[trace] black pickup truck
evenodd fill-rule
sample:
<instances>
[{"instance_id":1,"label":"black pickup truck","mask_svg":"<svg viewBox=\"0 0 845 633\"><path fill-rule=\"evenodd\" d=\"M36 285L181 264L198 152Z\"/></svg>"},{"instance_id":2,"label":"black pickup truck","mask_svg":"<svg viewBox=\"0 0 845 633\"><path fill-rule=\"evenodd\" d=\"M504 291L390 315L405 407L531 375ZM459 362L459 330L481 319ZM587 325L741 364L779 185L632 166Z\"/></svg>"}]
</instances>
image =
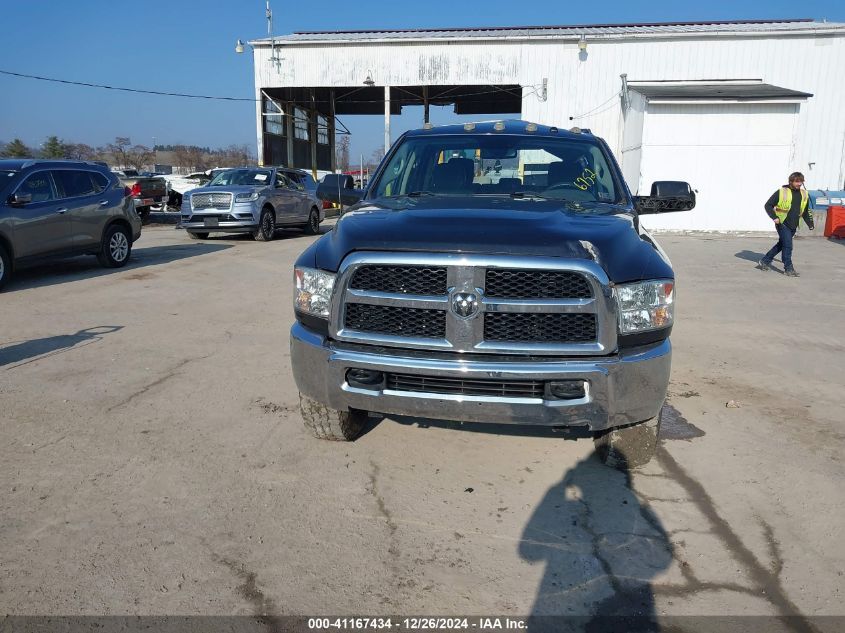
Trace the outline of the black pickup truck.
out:
<instances>
[{"instance_id":1,"label":"black pickup truck","mask_svg":"<svg viewBox=\"0 0 845 633\"><path fill-rule=\"evenodd\" d=\"M599 456L616 467L642 465L653 455L670 373L671 349L669 340L674 318L674 273L667 256L639 223L639 214L686 210L695 207L695 194L686 182L657 182L648 197L633 197L606 142L585 130L566 130L518 121L422 128L402 135L382 162L366 191L345 188L345 177L328 175L318 189L319 198L351 205L331 231L305 250L294 265L294 304L296 321L291 330L291 358L305 424L319 438L351 441L360 433L370 412L447 420L579 428L594 437Z\"/></svg>"}]
</instances>

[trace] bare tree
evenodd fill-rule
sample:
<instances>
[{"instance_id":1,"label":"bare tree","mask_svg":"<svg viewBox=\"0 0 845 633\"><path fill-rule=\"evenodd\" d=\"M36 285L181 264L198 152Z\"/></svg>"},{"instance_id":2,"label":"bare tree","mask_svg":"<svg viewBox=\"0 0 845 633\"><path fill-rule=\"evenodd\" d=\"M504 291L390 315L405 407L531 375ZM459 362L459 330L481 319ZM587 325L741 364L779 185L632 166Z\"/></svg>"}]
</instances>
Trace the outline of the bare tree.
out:
<instances>
[{"instance_id":1,"label":"bare tree","mask_svg":"<svg viewBox=\"0 0 845 633\"><path fill-rule=\"evenodd\" d=\"M371 153L370 161L372 165L377 166L385 156L385 152L383 148L377 148Z\"/></svg>"},{"instance_id":2,"label":"bare tree","mask_svg":"<svg viewBox=\"0 0 845 633\"><path fill-rule=\"evenodd\" d=\"M155 159L155 154L149 147L142 145L135 145L125 150L126 165L141 170L148 165L152 165Z\"/></svg>"},{"instance_id":3,"label":"bare tree","mask_svg":"<svg viewBox=\"0 0 845 633\"><path fill-rule=\"evenodd\" d=\"M66 145L67 157L76 160L88 161L101 160L101 151L83 143L71 143Z\"/></svg>"},{"instance_id":4,"label":"bare tree","mask_svg":"<svg viewBox=\"0 0 845 633\"><path fill-rule=\"evenodd\" d=\"M342 135L336 145L337 167L341 172L349 171L350 157L350 135Z\"/></svg>"},{"instance_id":5,"label":"bare tree","mask_svg":"<svg viewBox=\"0 0 845 633\"><path fill-rule=\"evenodd\" d=\"M201 171L209 168L209 162L205 152L203 149L195 146L190 146L186 148L187 152L187 160L190 165L190 169L193 171Z\"/></svg>"},{"instance_id":6,"label":"bare tree","mask_svg":"<svg viewBox=\"0 0 845 633\"><path fill-rule=\"evenodd\" d=\"M221 150L212 153L220 165L233 166L248 166L255 163L248 145L245 144L241 145L231 145Z\"/></svg>"},{"instance_id":7,"label":"bare tree","mask_svg":"<svg viewBox=\"0 0 845 633\"><path fill-rule=\"evenodd\" d=\"M131 141L129 137L116 137L114 143L111 143L106 146L107 151L112 155L113 159L117 166L123 168L130 166L128 154L131 147Z\"/></svg>"}]
</instances>

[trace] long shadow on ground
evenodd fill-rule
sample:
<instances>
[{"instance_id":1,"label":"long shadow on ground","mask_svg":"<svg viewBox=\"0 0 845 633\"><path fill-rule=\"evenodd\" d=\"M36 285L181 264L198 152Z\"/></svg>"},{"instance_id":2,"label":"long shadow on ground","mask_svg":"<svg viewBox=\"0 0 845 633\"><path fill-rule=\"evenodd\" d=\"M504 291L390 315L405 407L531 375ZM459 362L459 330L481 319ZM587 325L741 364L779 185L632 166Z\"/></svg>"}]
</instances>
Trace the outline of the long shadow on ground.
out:
<instances>
[{"instance_id":1,"label":"long shadow on ground","mask_svg":"<svg viewBox=\"0 0 845 633\"><path fill-rule=\"evenodd\" d=\"M3 294L28 289L54 285L120 273L129 270L141 269L171 262L221 251L233 247L226 244L191 243L132 249L130 261L122 268L103 268L94 256L81 256L47 261L18 269Z\"/></svg>"}]
</instances>

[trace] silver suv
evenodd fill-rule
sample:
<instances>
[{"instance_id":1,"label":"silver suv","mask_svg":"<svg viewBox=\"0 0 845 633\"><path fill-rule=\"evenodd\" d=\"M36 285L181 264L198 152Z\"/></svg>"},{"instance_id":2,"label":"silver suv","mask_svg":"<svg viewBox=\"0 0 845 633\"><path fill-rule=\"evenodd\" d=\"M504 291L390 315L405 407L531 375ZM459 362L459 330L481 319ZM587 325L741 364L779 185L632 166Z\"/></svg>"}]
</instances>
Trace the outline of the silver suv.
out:
<instances>
[{"instance_id":1,"label":"silver suv","mask_svg":"<svg viewBox=\"0 0 845 633\"><path fill-rule=\"evenodd\" d=\"M128 191L108 168L92 162L22 159L0 159L0 289L8 282L14 269L25 263L49 257L88 254L96 255L103 266L122 267L129 261L133 242L141 236L141 222Z\"/></svg>"},{"instance_id":2,"label":"silver suv","mask_svg":"<svg viewBox=\"0 0 845 633\"><path fill-rule=\"evenodd\" d=\"M310 234L316 234L322 221L325 217L321 202L305 186L308 173L298 170L270 167L229 169L218 173L206 186L186 192L183 197L181 226L194 238L206 239L210 232L249 233L258 241L272 240L278 228L301 228Z\"/></svg>"}]
</instances>

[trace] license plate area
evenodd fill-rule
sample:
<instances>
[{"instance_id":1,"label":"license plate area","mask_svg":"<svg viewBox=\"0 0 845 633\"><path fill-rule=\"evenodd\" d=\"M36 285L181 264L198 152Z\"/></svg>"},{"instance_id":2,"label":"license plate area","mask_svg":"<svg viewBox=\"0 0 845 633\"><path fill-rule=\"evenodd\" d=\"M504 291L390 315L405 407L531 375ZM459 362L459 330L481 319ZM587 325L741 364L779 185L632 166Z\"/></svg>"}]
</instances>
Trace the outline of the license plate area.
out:
<instances>
[{"instance_id":1,"label":"license plate area","mask_svg":"<svg viewBox=\"0 0 845 633\"><path fill-rule=\"evenodd\" d=\"M219 219L216 217L208 217L204 219L204 226L209 227L215 227L219 226Z\"/></svg>"}]
</instances>

